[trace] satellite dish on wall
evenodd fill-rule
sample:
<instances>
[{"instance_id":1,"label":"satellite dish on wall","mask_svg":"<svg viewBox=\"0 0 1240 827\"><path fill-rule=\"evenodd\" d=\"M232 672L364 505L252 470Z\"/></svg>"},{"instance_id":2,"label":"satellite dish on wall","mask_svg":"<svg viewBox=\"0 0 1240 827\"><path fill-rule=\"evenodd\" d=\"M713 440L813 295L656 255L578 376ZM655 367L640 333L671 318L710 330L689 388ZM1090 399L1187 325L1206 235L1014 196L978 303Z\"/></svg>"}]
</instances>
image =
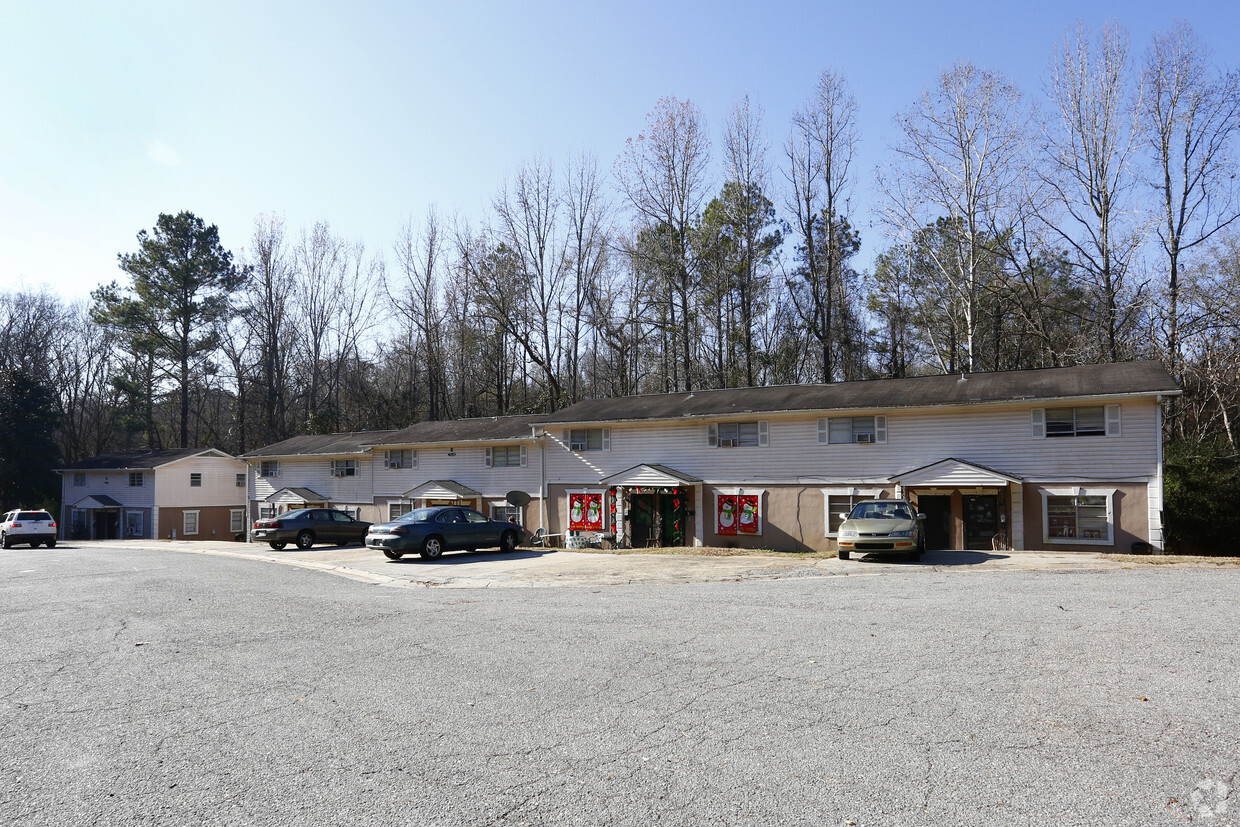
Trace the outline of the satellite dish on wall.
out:
<instances>
[{"instance_id":1,"label":"satellite dish on wall","mask_svg":"<svg viewBox=\"0 0 1240 827\"><path fill-rule=\"evenodd\" d=\"M523 507L529 503L531 499L530 495L520 490L514 490L508 492L505 496L506 501L511 505L517 507Z\"/></svg>"}]
</instances>

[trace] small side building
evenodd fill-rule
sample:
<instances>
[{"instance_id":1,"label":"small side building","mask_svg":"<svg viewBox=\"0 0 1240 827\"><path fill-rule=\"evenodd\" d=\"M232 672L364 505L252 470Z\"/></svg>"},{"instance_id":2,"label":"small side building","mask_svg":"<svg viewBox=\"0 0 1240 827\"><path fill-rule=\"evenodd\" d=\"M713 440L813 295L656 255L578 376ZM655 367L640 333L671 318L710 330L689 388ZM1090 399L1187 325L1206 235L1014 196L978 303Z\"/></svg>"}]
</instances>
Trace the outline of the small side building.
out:
<instances>
[{"instance_id":1,"label":"small side building","mask_svg":"<svg viewBox=\"0 0 1240 827\"><path fill-rule=\"evenodd\" d=\"M62 539L230 539L245 531L246 463L214 448L187 449L126 451L100 455L57 469L62 477L62 510L59 521Z\"/></svg>"}]
</instances>

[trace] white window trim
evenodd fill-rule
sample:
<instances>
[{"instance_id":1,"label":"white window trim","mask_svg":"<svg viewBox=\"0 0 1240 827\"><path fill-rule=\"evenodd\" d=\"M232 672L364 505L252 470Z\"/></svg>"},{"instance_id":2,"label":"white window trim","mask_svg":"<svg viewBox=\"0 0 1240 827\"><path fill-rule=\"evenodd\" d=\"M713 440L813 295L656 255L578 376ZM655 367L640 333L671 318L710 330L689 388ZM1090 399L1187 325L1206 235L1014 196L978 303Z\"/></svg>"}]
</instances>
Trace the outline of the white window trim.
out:
<instances>
[{"instance_id":1,"label":"white window trim","mask_svg":"<svg viewBox=\"0 0 1240 827\"><path fill-rule=\"evenodd\" d=\"M717 487L713 489L714 499L714 505L711 516L712 524L710 528L712 535L728 537L763 536L766 508L767 510L766 498L767 488ZM753 534L738 531L736 535L718 535L719 496L756 496L759 503L758 508L757 533Z\"/></svg>"},{"instance_id":2,"label":"white window trim","mask_svg":"<svg viewBox=\"0 0 1240 827\"><path fill-rule=\"evenodd\" d=\"M1057 409L1070 408L1103 407L1104 436L1110 438L1122 436L1122 408L1121 404L1052 406ZM1031 408L1030 415L1031 439L1065 439L1086 438L1087 435L1079 435L1075 434L1052 438L1047 436L1046 429L1046 407Z\"/></svg>"},{"instance_id":3,"label":"white window trim","mask_svg":"<svg viewBox=\"0 0 1240 827\"><path fill-rule=\"evenodd\" d=\"M883 488L863 487L829 487L820 489L823 495L824 536L828 538L838 538L838 532L829 532L830 520L830 496L843 497L880 498L884 492Z\"/></svg>"},{"instance_id":4,"label":"white window trim","mask_svg":"<svg viewBox=\"0 0 1240 827\"><path fill-rule=\"evenodd\" d=\"M1039 488L1041 496L1043 539L1046 544L1067 545L1084 545L1115 546L1114 495L1118 489L1108 488L1060 487L1062 488ZM1094 539L1077 537L1069 538L1049 537L1048 496L1072 497L1089 496L1101 496L1106 497L1108 537L1104 539Z\"/></svg>"},{"instance_id":5,"label":"white window trim","mask_svg":"<svg viewBox=\"0 0 1240 827\"><path fill-rule=\"evenodd\" d=\"M403 470L418 468L418 458L416 449L391 449L384 451L384 469ZM408 465L404 465L404 454L408 453Z\"/></svg>"},{"instance_id":6,"label":"white window trim","mask_svg":"<svg viewBox=\"0 0 1240 827\"><path fill-rule=\"evenodd\" d=\"M858 414L819 418L817 422L817 443L821 445L854 445L887 444L888 440L888 416L883 414ZM850 442L844 443L831 443L829 438L830 420L835 419L846 419L851 420L872 415L874 422L874 440L870 443L856 441L855 434Z\"/></svg>"},{"instance_id":7,"label":"white window trim","mask_svg":"<svg viewBox=\"0 0 1240 827\"><path fill-rule=\"evenodd\" d=\"M611 429L606 427L566 429L563 434L563 442L569 451L575 453L581 453L597 451L611 451ZM575 430L588 432L585 444L578 448L572 439L572 433ZM592 449L588 447L590 431L600 431L600 448Z\"/></svg>"},{"instance_id":8,"label":"white window trim","mask_svg":"<svg viewBox=\"0 0 1240 827\"><path fill-rule=\"evenodd\" d=\"M264 478L279 478L281 475L281 464L279 460L264 460L259 462L258 471L258 476ZM265 473L263 467L269 465L271 473Z\"/></svg>"},{"instance_id":9,"label":"white window trim","mask_svg":"<svg viewBox=\"0 0 1240 827\"><path fill-rule=\"evenodd\" d=\"M189 483L190 487L196 487L200 488L203 487L204 477L203 472L191 472L189 476ZM197 484L195 484L195 477L197 477Z\"/></svg>"},{"instance_id":10,"label":"white window trim","mask_svg":"<svg viewBox=\"0 0 1240 827\"><path fill-rule=\"evenodd\" d=\"M142 472L129 472L128 479L128 487L145 487L145 474ZM137 481L135 484L135 478Z\"/></svg>"},{"instance_id":11,"label":"white window trim","mask_svg":"<svg viewBox=\"0 0 1240 827\"><path fill-rule=\"evenodd\" d=\"M235 487L247 487L247 473L237 473L235 476Z\"/></svg>"},{"instance_id":12,"label":"white window trim","mask_svg":"<svg viewBox=\"0 0 1240 827\"><path fill-rule=\"evenodd\" d=\"M509 444L491 447L486 447L484 455L484 463L486 468L502 468L527 467L527 446L524 444L515 445ZM510 464L499 466L494 465L494 450L497 448L502 448L506 451L514 447L519 447L519 465L515 466Z\"/></svg>"},{"instance_id":13,"label":"white window trim","mask_svg":"<svg viewBox=\"0 0 1240 827\"><path fill-rule=\"evenodd\" d=\"M200 510L187 510L182 512L183 517L182 532L183 536L197 535L200 530ZM193 515L194 523L194 531L189 531L187 525L187 521L190 515Z\"/></svg>"},{"instance_id":14,"label":"white window trim","mask_svg":"<svg viewBox=\"0 0 1240 827\"><path fill-rule=\"evenodd\" d=\"M742 448L764 448L769 447L769 420L762 419L758 420L744 419L746 420L729 420L707 424L707 441L708 447L733 449ZM720 445L721 441L718 435L720 425L741 425L756 421L757 431L757 446L727 445Z\"/></svg>"},{"instance_id":15,"label":"white window trim","mask_svg":"<svg viewBox=\"0 0 1240 827\"><path fill-rule=\"evenodd\" d=\"M414 510L415 507L412 501L408 499L397 499L395 500L389 500L387 504L387 521L392 521L403 515L393 516L392 507L397 506L408 507L406 512Z\"/></svg>"},{"instance_id":16,"label":"white window trim","mask_svg":"<svg viewBox=\"0 0 1240 827\"><path fill-rule=\"evenodd\" d=\"M565 491L566 499L566 508L564 526L566 532L584 531L584 529L571 529L571 496L575 494L601 494L602 522L601 531L606 532L610 531L612 526L609 494L610 488L574 488Z\"/></svg>"},{"instance_id":17,"label":"white window trim","mask_svg":"<svg viewBox=\"0 0 1240 827\"><path fill-rule=\"evenodd\" d=\"M87 475L83 472L73 472L72 485L74 487L85 487L87 484Z\"/></svg>"},{"instance_id":18,"label":"white window trim","mask_svg":"<svg viewBox=\"0 0 1240 827\"><path fill-rule=\"evenodd\" d=\"M230 511L230 532L236 534L245 530L245 508L232 508ZM239 522L239 527L233 527L233 524Z\"/></svg>"},{"instance_id":19,"label":"white window trim","mask_svg":"<svg viewBox=\"0 0 1240 827\"><path fill-rule=\"evenodd\" d=\"M354 459L336 459L330 461L331 475L338 478L355 477L359 476L358 462Z\"/></svg>"},{"instance_id":20,"label":"white window trim","mask_svg":"<svg viewBox=\"0 0 1240 827\"><path fill-rule=\"evenodd\" d=\"M495 509L514 509L517 513L518 524L524 524L525 516L523 507L511 505L507 500L498 500L487 503L487 516L494 520L499 519L495 513ZM506 517L501 518L506 520Z\"/></svg>"}]
</instances>

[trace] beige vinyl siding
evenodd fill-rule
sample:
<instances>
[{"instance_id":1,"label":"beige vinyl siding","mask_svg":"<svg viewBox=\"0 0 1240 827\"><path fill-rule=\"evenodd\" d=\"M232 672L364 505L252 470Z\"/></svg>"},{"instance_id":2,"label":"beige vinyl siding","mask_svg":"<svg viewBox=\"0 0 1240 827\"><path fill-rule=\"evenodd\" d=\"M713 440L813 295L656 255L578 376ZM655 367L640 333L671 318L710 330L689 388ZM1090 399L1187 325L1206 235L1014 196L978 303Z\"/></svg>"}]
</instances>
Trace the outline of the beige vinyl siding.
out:
<instances>
[{"instance_id":1,"label":"beige vinyl siding","mask_svg":"<svg viewBox=\"0 0 1240 827\"><path fill-rule=\"evenodd\" d=\"M376 449L375 494L379 497L399 497L405 492L430 480L452 480L479 492L489 499L502 499L508 491L520 490L537 497L540 478L539 447L529 442L494 443L500 445L522 444L526 447L527 463L525 467L486 468L486 450L484 445L439 445L418 447L418 467L409 469L383 469L383 449ZM455 456L448 456L449 447L454 448Z\"/></svg>"},{"instance_id":2,"label":"beige vinyl siding","mask_svg":"<svg viewBox=\"0 0 1240 827\"><path fill-rule=\"evenodd\" d=\"M1037 404L875 411L888 417L887 444L818 444L817 419L830 414L762 415L769 423L769 443L767 447L709 448L706 421L611 424L611 451L570 453L554 428L547 436L547 474L549 483L584 483L645 463L655 463L720 484L773 483L799 480L807 484L862 481L885 477L953 457L1013 475L1032 478L1098 480L1125 478L1155 478L1157 462L1157 405L1152 399L1122 400L1122 436L1032 439L1029 410Z\"/></svg>"},{"instance_id":3,"label":"beige vinyl siding","mask_svg":"<svg viewBox=\"0 0 1240 827\"><path fill-rule=\"evenodd\" d=\"M245 500L246 490L236 486L236 475L246 470L245 462L217 457L196 457L175 462L151 472L155 483L155 505L160 508L191 508L219 506L241 507ZM202 474L202 487L191 487L189 476L194 473Z\"/></svg>"},{"instance_id":4,"label":"beige vinyl siding","mask_svg":"<svg viewBox=\"0 0 1240 827\"><path fill-rule=\"evenodd\" d=\"M260 501L276 491L290 487L308 488L334 502L345 503L365 503L373 501L374 461L368 454L343 457L280 458L280 477L262 477L257 474L260 464L257 459L251 471L254 488L253 497ZM355 476L337 477L332 474L332 459L355 459L357 471ZM377 462L382 462L381 454Z\"/></svg>"}]
</instances>

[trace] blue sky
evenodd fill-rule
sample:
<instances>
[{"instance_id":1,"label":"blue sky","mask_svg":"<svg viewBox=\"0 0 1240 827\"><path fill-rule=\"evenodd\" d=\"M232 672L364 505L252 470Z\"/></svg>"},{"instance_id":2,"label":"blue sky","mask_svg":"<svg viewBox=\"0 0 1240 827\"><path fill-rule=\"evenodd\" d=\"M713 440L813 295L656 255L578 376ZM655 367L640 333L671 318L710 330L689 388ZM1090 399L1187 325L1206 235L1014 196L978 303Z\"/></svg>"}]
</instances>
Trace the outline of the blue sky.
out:
<instances>
[{"instance_id":1,"label":"blue sky","mask_svg":"<svg viewBox=\"0 0 1240 827\"><path fill-rule=\"evenodd\" d=\"M120 277L115 254L136 249L135 235L163 213L189 210L219 227L224 245L240 253L260 212L282 214L291 231L327 219L337 233L384 255L407 218L421 219L430 204L477 222L503 179L536 153L559 163L586 149L609 171L626 138L637 134L658 98L669 95L696 102L709 121L717 157L719 130L732 103L746 92L763 106L772 162L778 162L790 118L825 67L846 73L857 97L861 140L856 200L867 260L881 239L870 223L872 168L885 158L893 120L942 69L961 59L1004 71L1035 99L1052 49L1079 17L1095 29L1114 16L1129 30L1138 63L1151 34L1184 18L1213 47L1218 64L1240 66L1240 4L1219 2L1142 3L757 3L633 2L599 6L569 2L489 3L174 3L0 2L0 290L47 286L69 298L84 297L97 285Z\"/></svg>"}]
</instances>

